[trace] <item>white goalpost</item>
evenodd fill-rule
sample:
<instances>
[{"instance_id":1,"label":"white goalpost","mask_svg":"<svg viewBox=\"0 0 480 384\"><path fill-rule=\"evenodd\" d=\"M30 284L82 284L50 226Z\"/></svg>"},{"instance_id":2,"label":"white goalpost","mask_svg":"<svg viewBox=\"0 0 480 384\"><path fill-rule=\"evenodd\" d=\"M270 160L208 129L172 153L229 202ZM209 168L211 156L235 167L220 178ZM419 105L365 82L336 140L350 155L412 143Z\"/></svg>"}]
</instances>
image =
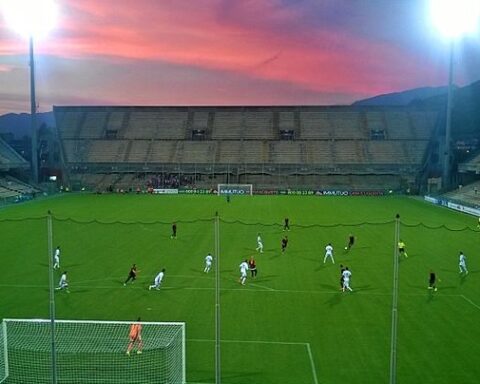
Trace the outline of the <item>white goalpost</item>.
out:
<instances>
[{"instance_id":1,"label":"white goalpost","mask_svg":"<svg viewBox=\"0 0 480 384\"><path fill-rule=\"evenodd\" d=\"M251 184L218 184L217 187L217 193L219 196L222 195L253 195L253 185Z\"/></svg>"},{"instance_id":2,"label":"white goalpost","mask_svg":"<svg viewBox=\"0 0 480 384\"><path fill-rule=\"evenodd\" d=\"M58 383L131 384L159 383L166 384L186 384L185 351L185 323L177 322L140 322L142 327L141 331L142 345L133 342L132 354L126 355L130 340L129 338L130 326L136 322L109 321L55 320L55 337L56 367L52 368L52 345L50 320L40 319L4 319L1 325L0 338L0 383L15 383L50 384L52 380L52 369L56 369ZM142 354L136 354L139 349Z\"/></svg>"}]
</instances>

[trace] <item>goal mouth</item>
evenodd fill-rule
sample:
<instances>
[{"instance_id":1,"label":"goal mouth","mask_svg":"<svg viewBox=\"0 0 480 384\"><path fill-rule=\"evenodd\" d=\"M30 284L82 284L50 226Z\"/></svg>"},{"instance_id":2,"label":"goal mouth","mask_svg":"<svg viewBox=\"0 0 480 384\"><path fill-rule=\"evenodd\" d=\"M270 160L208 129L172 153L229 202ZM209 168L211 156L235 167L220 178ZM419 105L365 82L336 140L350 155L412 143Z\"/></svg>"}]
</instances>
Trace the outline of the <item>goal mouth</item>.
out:
<instances>
[{"instance_id":1,"label":"goal mouth","mask_svg":"<svg viewBox=\"0 0 480 384\"><path fill-rule=\"evenodd\" d=\"M186 383L185 352L185 322L157 322L72 320L22 319L2 319L0 337L0 383L7 382L51 383L55 375L61 383L102 383L139 384L156 382L182 384ZM132 328L135 324L137 334L132 335Z\"/></svg>"},{"instance_id":2,"label":"goal mouth","mask_svg":"<svg viewBox=\"0 0 480 384\"><path fill-rule=\"evenodd\" d=\"M235 195L253 195L253 184L218 184L217 187L217 193L219 196L222 195L228 195L226 196Z\"/></svg>"}]
</instances>

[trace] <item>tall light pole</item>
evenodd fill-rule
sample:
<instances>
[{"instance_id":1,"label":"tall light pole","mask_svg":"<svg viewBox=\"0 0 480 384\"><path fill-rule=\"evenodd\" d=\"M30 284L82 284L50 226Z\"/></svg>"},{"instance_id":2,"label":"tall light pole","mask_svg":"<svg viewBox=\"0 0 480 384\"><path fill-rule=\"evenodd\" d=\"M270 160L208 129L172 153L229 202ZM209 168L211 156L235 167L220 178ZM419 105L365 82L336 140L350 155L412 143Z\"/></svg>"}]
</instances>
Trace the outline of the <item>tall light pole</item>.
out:
<instances>
[{"instance_id":1,"label":"tall light pole","mask_svg":"<svg viewBox=\"0 0 480 384\"><path fill-rule=\"evenodd\" d=\"M445 139L444 158L443 166L442 183L442 188L448 189L451 185L452 156L451 129L451 125L453 105L453 84L454 62L454 44L453 39L450 43L449 52L449 75L447 95L446 114Z\"/></svg>"},{"instance_id":2,"label":"tall light pole","mask_svg":"<svg viewBox=\"0 0 480 384\"><path fill-rule=\"evenodd\" d=\"M33 36L29 36L29 49L30 71L30 110L31 114L30 118L31 128L31 155L32 179L34 183L39 183L38 174L38 165L37 122L36 116L37 108L36 104L35 83L35 72L34 51L34 47Z\"/></svg>"},{"instance_id":3,"label":"tall light pole","mask_svg":"<svg viewBox=\"0 0 480 384\"><path fill-rule=\"evenodd\" d=\"M449 41L449 63L448 86L446 109L445 137L442 182L442 188L447 189L451 187L452 154L451 131L451 126L453 103L454 54L455 42L459 40L464 36L468 34L475 34L479 27L480 15L480 0L430 0L430 8L433 26Z\"/></svg>"},{"instance_id":4,"label":"tall light pole","mask_svg":"<svg viewBox=\"0 0 480 384\"><path fill-rule=\"evenodd\" d=\"M37 131L37 120L36 115L37 111L35 81L34 39L39 38L47 34L50 29L54 26L57 13L57 8L54 0L0 0L0 3L6 23L14 30L20 34L28 38L29 42L30 89L31 136L31 142L32 148L31 155L32 181L38 184L38 164Z\"/></svg>"}]
</instances>

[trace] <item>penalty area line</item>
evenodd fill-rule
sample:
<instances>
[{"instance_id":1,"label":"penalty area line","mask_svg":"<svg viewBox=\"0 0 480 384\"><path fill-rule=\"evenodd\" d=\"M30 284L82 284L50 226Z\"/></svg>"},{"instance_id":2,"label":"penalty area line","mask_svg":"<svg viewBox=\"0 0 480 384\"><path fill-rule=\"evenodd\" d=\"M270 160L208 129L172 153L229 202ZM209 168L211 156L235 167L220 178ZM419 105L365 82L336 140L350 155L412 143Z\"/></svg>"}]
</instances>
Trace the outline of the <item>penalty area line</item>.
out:
<instances>
[{"instance_id":1,"label":"penalty area line","mask_svg":"<svg viewBox=\"0 0 480 384\"><path fill-rule=\"evenodd\" d=\"M302 345L304 346L308 343L300 342L276 341L260 340L236 340L222 339L221 342L226 343L243 343L262 344L266 344L287 345ZM213 339L186 339L187 342L215 342L215 340Z\"/></svg>"},{"instance_id":2,"label":"penalty area line","mask_svg":"<svg viewBox=\"0 0 480 384\"><path fill-rule=\"evenodd\" d=\"M316 369L315 363L314 361L310 343L302 342L275 341L259 340L223 340L222 338L221 343L243 343L262 344L285 345L291 345L302 346L306 348L307 353L312 373L313 384L319 384ZM216 341L213 339L186 339L187 342L208 342L212 343Z\"/></svg>"},{"instance_id":3,"label":"penalty area line","mask_svg":"<svg viewBox=\"0 0 480 384\"><path fill-rule=\"evenodd\" d=\"M314 362L312 353L310 343L304 343L304 344L306 347L309 358L312 371L313 379L314 384L318 384L318 380L316 370L315 364Z\"/></svg>"}]
</instances>

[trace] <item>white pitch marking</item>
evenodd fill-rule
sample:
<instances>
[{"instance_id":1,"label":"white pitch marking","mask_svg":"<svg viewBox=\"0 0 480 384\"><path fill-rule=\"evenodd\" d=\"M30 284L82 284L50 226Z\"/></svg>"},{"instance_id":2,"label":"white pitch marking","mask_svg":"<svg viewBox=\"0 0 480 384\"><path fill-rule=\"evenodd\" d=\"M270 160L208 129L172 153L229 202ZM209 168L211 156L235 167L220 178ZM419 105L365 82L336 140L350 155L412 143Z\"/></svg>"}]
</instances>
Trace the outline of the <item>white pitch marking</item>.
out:
<instances>
[{"instance_id":1,"label":"white pitch marking","mask_svg":"<svg viewBox=\"0 0 480 384\"><path fill-rule=\"evenodd\" d=\"M307 349L307 351L310 361L312 372L314 384L318 384L318 380L316 370L315 364L314 362L312 353L310 343L304 343Z\"/></svg>"},{"instance_id":2,"label":"white pitch marking","mask_svg":"<svg viewBox=\"0 0 480 384\"><path fill-rule=\"evenodd\" d=\"M275 291L275 289L269 287L254 283L249 283L250 286L258 287L263 289L271 291Z\"/></svg>"},{"instance_id":3,"label":"white pitch marking","mask_svg":"<svg viewBox=\"0 0 480 384\"><path fill-rule=\"evenodd\" d=\"M465 296L464 295L460 295L462 298L475 307L479 309L480 309L480 306L476 304L471 300Z\"/></svg>"},{"instance_id":4,"label":"white pitch marking","mask_svg":"<svg viewBox=\"0 0 480 384\"><path fill-rule=\"evenodd\" d=\"M222 339L221 342L228 343L247 343L264 344L268 344L289 345L305 345L308 343L301 342L297 342L277 341L255 340L228 340ZM213 339L188 339L185 341L196 342L215 342L215 340Z\"/></svg>"}]
</instances>

